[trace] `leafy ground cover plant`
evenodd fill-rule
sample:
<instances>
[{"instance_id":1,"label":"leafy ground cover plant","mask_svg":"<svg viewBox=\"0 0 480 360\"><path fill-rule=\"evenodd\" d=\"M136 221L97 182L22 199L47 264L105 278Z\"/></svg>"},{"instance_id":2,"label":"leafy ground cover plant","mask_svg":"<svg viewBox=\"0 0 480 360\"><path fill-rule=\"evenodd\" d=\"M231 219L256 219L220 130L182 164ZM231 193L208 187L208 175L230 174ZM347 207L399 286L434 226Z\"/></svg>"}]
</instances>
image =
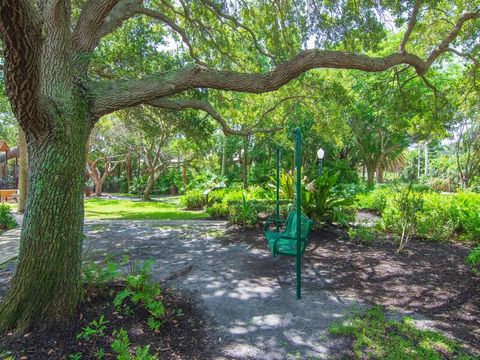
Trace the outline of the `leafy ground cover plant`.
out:
<instances>
[{"instance_id":1,"label":"leafy ground cover plant","mask_svg":"<svg viewBox=\"0 0 480 360\"><path fill-rule=\"evenodd\" d=\"M16 221L13 217L11 213L11 207L6 204L1 203L3 204L0 204L0 230L9 230L13 228L17 225Z\"/></svg>"},{"instance_id":2,"label":"leafy ground cover plant","mask_svg":"<svg viewBox=\"0 0 480 360\"><path fill-rule=\"evenodd\" d=\"M329 329L331 335L352 338L352 348L354 357L360 359L387 359L396 360L400 359L409 360L429 359L434 360L438 359L453 358L466 360L474 358L463 351L459 343L446 337L437 331L418 329L411 318L405 317L401 321L388 319L381 307L377 306L367 311L355 314L345 321L332 324Z\"/></svg>"},{"instance_id":3,"label":"leafy ground cover plant","mask_svg":"<svg viewBox=\"0 0 480 360\"><path fill-rule=\"evenodd\" d=\"M118 263L110 260L99 263L88 263L84 265L83 276L86 288L83 301L74 318L52 330L38 330L33 332L26 338L0 334L0 358L20 359L25 356L30 360L45 359L98 359L151 360L159 358L208 358L205 354L210 349L200 312L193 306L193 300L182 294L162 289L152 278L152 261L147 261L137 265L132 259L125 258ZM203 344L200 349L197 344Z\"/></svg>"},{"instance_id":4,"label":"leafy ground cover plant","mask_svg":"<svg viewBox=\"0 0 480 360\"><path fill-rule=\"evenodd\" d=\"M413 231L412 236L433 241L448 241L455 239L476 243L480 242L480 194L469 192L460 192L453 194L446 194L424 191L418 192L413 187L408 196L412 199L416 199L423 204L416 209L415 219L416 223ZM382 217L387 229L401 236L401 221L400 216L402 212L399 200L402 194L408 193L408 189L400 188L397 192L391 189L379 188L369 193L357 195L356 208L379 212Z\"/></svg>"},{"instance_id":5,"label":"leafy ground cover plant","mask_svg":"<svg viewBox=\"0 0 480 360\"><path fill-rule=\"evenodd\" d=\"M200 210L204 208L206 204L206 197L202 190L191 190L187 192L186 192L184 196L182 196L182 202L186 207L187 209L192 210Z\"/></svg>"},{"instance_id":6,"label":"leafy ground cover plant","mask_svg":"<svg viewBox=\"0 0 480 360\"><path fill-rule=\"evenodd\" d=\"M472 250L466 259L466 263L470 265L472 269L475 273L480 274L480 245Z\"/></svg>"},{"instance_id":7,"label":"leafy ground cover plant","mask_svg":"<svg viewBox=\"0 0 480 360\"><path fill-rule=\"evenodd\" d=\"M354 212L349 211L349 207L354 204L354 197L349 195L340 188L335 187L338 182L338 173L331 174L326 171L323 175L318 177L304 188L302 195L302 206L303 210L307 216L318 223L326 222L331 223L335 222L343 226L347 226L349 222L353 220Z\"/></svg>"}]
</instances>

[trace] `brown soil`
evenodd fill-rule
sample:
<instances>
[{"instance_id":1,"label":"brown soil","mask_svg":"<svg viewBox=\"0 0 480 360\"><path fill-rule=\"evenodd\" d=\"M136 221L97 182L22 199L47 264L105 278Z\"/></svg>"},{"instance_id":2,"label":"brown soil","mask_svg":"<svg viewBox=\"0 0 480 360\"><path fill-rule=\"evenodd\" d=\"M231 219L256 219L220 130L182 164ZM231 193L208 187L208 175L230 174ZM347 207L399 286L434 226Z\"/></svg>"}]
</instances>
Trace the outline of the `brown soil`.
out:
<instances>
[{"instance_id":1,"label":"brown soil","mask_svg":"<svg viewBox=\"0 0 480 360\"><path fill-rule=\"evenodd\" d=\"M437 328L459 339L474 350L480 351L480 276L474 274L465 263L465 259L469 252L469 248L460 244L437 243L418 241L411 242L403 253L397 254L395 244L390 240L376 240L371 243L365 243L350 241L345 233L336 229L330 229L313 232L310 237L310 243L304 257L307 266L314 268L319 277L328 279L323 288L341 295L351 297L369 304L380 304L391 310L412 311L438 323ZM249 242L252 246L265 249L266 245L260 229L242 231L237 228L232 228L223 239L226 243L237 241Z\"/></svg>"},{"instance_id":2,"label":"brown soil","mask_svg":"<svg viewBox=\"0 0 480 360\"><path fill-rule=\"evenodd\" d=\"M157 354L159 359L205 359L212 347L204 329L204 321L188 295L175 293L171 291L164 291L163 300L166 310L165 322L158 332L150 330L147 325L148 313L143 307L133 307L133 315L120 315L115 309L112 303L114 295L124 287L120 284L111 284L103 291L91 294L78 310L76 318L49 331L44 330L31 332L22 337L15 337L12 333L0 334L0 359L9 355L17 359L68 359L72 354L81 353L81 359L95 359L95 351L101 348L105 350L105 359L115 359L111 346L114 339L112 333L122 328L127 331L132 350L139 346L150 345L150 354ZM98 320L102 314L107 322L104 332L105 336L92 337L89 341L77 339L77 335L94 320Z\"/></svg>"}]
</instances>

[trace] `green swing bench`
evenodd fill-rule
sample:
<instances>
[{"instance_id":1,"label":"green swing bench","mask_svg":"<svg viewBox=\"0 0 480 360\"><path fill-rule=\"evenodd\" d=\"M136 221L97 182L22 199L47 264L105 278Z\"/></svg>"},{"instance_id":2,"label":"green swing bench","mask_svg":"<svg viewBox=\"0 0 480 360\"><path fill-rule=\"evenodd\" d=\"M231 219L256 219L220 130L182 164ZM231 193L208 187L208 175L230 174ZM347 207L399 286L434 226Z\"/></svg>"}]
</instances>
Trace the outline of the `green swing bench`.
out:
<instances>
[{"instance_id":1,"label":"green swing bench","mask_svg":"<svg viewBox=\"0 0 480 360\"><path fill-rule=\"evenodd\" d=\"M273 256L281 255L288 256L297 256L297 221L298 215L296 210L291 210L286 220L281 220L277 218L270 218L265 222L263 232L269 248ZM301 230L300 239L301 243L300 250L300 254L303 254L308 243L308 238L312 228L313 221L311 220L302 213L301 216ZM271 229L272 225L275 225L275 229ZM283 226L283 230L279 229Z\"/></svg>"},{"instance_id":2,"label":"green swing bench","mask_svg":"<svg viewBox=\"0 0 480 360\"><path fill-rule=\"evenodd\" d=\"M301 299L301 279L302 257L308 243L308 238L312 228L313 222L301 212L301 201L302 197L301 192L301 171L302 165L301 148L302 140L301 131L298 127L295 131L296 138L295 145L296 180L295 189L295 205L285 220L280 220L280 159L281 155L280 148L277 148L276 165L276 199L275 214L266 221L263 231L268 246L273 256L282 255L295 257L296 279L296 295L297 299ZM275 229L271 229L273 224Z\"/></svg>"}]
</instances>

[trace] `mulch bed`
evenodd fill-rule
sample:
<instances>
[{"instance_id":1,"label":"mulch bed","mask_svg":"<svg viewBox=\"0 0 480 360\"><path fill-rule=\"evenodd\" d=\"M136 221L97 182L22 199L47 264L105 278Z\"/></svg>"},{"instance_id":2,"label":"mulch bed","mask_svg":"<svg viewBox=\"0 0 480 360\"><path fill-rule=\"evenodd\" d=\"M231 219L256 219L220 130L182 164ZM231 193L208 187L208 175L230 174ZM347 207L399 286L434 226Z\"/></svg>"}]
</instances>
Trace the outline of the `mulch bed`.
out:
<instances>
[{"instance_id":1,"label":"mulch bed","mask_svg":"<svg viewBox=\"0 0 480 360\"><path fill-rule=\"evenodd\" d=\"M166 310L165 322L158 332L150 330L147 325L148 312L142 307L136 307L131 315L120 315L112 304L113 296L125 286L117 283L108 285L104 290L91 294L78 310L76 318L49 331L44 330L31 332L22 337L16 337L9 333L0 335L0 356L12 355L17 359L69 359L70 355L81 353L81 359L96 359L92 350L101 348L105 349L105 359L116 359L110 346L114 339L112 335L113 331L123 329L127 331L132 350L137 346L150 345L150 354L157 354L159 359L206 359L212 346L204 328L204 321L200 313L193 304L193 300L187 294L181 294L167 290L163 291L163 300ZM102 314L107 322L104 336L94 337L88 341L76 339L81 330L94 320L98 320Z\"/></svg>"},{"instance_id":2,"label":"mulch bed","mask_svg":"<svg viewBox=\"0 0 480 360\"><path fill-rule=\"evenodd\" d=\"M366 303L383 305L390 310L413 311L439 323L437 328L459 339L474 350L480 351L480 276L474 274L465 263L465 259L469 252L469 248L460 244L437 243L420 241L411 241L404 252L400 254L396 253L397 246L389 239L377 240L370 243L357 242L349 240L345 232L333 228L314 232L310 235L310 243L304 257L305 261L321 276L330 280L324 284L324 289L345 296L353 297ZM266 245L260 229L244 231L237 228L231 228L222 240L225 244L240 241L246 242L254 247L266 249Z\"/></svg>"}]
</instances>

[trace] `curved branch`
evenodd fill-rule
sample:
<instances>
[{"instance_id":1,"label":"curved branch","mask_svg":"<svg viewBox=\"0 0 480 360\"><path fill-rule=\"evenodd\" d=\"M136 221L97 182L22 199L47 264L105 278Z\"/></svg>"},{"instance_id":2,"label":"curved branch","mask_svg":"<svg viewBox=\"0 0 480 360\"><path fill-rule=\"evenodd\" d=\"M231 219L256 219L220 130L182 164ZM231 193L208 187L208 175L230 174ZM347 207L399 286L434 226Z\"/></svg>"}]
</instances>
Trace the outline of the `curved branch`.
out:
<instances>
[{"instance_id":1,"label":"curved branch","mask_svg":"<svg viewBox=\"0 0 480 360\"><path fill-rule=\"evenodd\" d=\"M475 12L471 12L463 14L457 21L454 27L450 32L431 53L428 57L425 63L428 68L440 55L448 50L450 45L455 39L458 35L463 26L466 21L473 20L480 18L480 8Z\"/></svg>"},{"instance_id":2,"label":"curved branch","mask_svg":"<svg viewBox=\"0 0 480 360\"><path fill-rule=\"evenodd\" d=\"M416 55L405 53L395 53L385 57L370 57L365 55L339 51L321 50L304 50L290 60L281 64L268 73L243 73L218 70L198 65L187 67L138 80L126 81L121 80L101 83L95 83L91 85L91 90L94 95L93 104L94 114L98 117L126 107L133 106L157 98L173 95L193 88L209 88L221 90L255 93L261 93L270 92L278 89L308 70L319 68L354 69L370 72L379 72L400 64L408 64L413 66L419 74L424 74L427 69L424 62Z\"/></svg>"},{"instance_id":3,"label":"curved branch","mask_svg":"<svg viewBox=\"0 0 480 360\"><path fill-rule=\"evenodd\" d=\"M415 2L407 29L404 35L401 43L399 49L400 52L405 52L405 47L417 22L417 18L421 3L421 0L416 0Z\"/></svg>"},{"instance_id":4,"label":"curved branch","mask_svg":"<svg viewBox=\"0 0 480 360\"><path fill-rule=\"evenodd\" d=\"M163 14L157 11L152 10L142 7L137 7L139 8L135 11L139 14L143 14L161 21L168 26L174 31L179 34L183 42L187 47L189 51L190 56L199 64L204 64L198 57L195 53L192 45L185 31L177 24L176 24L174 20Z\"/></svg>"},{"instance_id":5,"label":"curved branch","mask_svg":"<svg viewBox=\"0 0 480 360\"><path fill-rule=\"evenodd\" d=\"M91 0L86 3L83 9L72 35L73 40L76 49L80 52L88 52L93 51L99 40L99 32L105 20L119 0Z\"/></svg>"},{"instance_id":6,"label":"curved branch","mask_svg":"<svg viewBox=\"0 0 480 360\"><path fill-rule=\"evenodd\" d=\"M175 100L159 98L147 102L148 105L166 109L175 110L194 109L201 110L207 113L220 124L225 135L233 135L248 136L255 133L269 133L281 130L283 128L261 129L254 129L248 128L240 130L235 130L229 127L226 120L208 103L202 100L188 99L177 99Z\"/></svg>"}]
</instances>

